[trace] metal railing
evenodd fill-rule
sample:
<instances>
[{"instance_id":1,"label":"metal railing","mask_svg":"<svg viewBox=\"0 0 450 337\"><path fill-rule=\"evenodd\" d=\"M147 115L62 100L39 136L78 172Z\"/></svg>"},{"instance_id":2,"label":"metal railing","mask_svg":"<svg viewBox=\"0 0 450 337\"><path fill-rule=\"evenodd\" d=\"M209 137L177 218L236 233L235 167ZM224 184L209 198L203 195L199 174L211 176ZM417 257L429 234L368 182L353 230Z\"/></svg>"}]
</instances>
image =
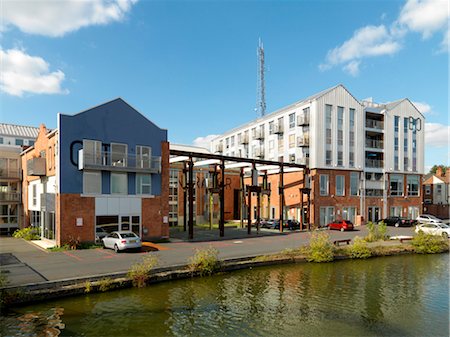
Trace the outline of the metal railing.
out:
<instances>
[{"instance_id":1,"label":"metal railing","mask_svg":"<svg viewBox=\"0 0 450 337\"><path fill-rule=\"evenodd\" d=\"M297 146L309 146L309 135L305 135L297 137Z\"/></svg>"},{"instance_id":2,"label":"metal railing","mask_svg":"<svg viewBox=\"0 0 450 337\"><path fill-rule=\"evenodd\" d=\"M273 133L278 134L282 134L284 132L284 128L282 124L277 124L275 125L274 125L273 129Z\"/></svg>"},{"instance_id":3,"label":"metal railing","mask_svg":"<svg viewBox=\"0 0 450 337\"><path fill-rule=\"evenodd\" d=\"M0 168L0 178L4 178L19 179L20 177L20 171L19 169L7 168Z\"/></svg>"},{"instance_id":4,"label":"metal railing","mask_svg":"<svg viewBox=\"0 0 450 337\"><path fill-rule=\"evenodd\" d=\"M309 157L301 157L297 159L297 163L301 165L309 165Z\"/></svg>"},{"instance_id":5,"label":"metal railing","mask_svg":"<svg viewBox=\"0 0 450 337\"><path fill-rule=\"evenodd\" d=\"M297 117L297 125L300 126L305 125L309 125L310 123L310 119L309 115L300 115L298 116Z\"/></svg>"},{"instance_id":6,"label":"metal railing","mask_svg":"<svg viewBox=\"0 0 450 337\"><path fill-rule=\"evenodd\" d=\"M241 136L241 137L238 143L241 145L247 144L249 143L249 139L248 135L245 135Z\"/></svg>"},{"instance_id":7,"label":"metal railing","mask_svg":"<svg viewBox=\"0 0 450 337\"><path fill-rule=\"evenodd\" d=\"M104 151L100 153L91 153L83 151L83 165L86 167L98 167L103 168L107 167L112 168L122 168L143 170L156 171L160 172L161 166L161 157L155 156L148 157L142 156L130 155L122 153L116 152L108 152Z\"/></svg>"},{"instance_id":8,"label":"metal railing","mask_svg":"<svg viewBox=\"0 0 450 337\"><path fill-rule=\"evenodd\" d=\"M21 194L16 192L0 192L0 201L3 202L20 202L21 200Z\"/></svg>"},{"instance_id":9,"label":"metal railing","mask_svg":"<svg viewBox=\"0 0 450 337\"><path fill-rule=\"evenodd\" d=\"M383 130L384 126L384 123L381 121L379 121L371 119L366 119L366 128L378 129Z\"/></svg>"},{"instance_id":10,"label":"metal railing","mask_svg":"<svg viewBox=\"0 0 450 337\"><path fill-rule=\"evenodd\" d=\"M383 168L383 160L366 159L365 162L366 167L371 168Z\"/></svg>"},{"instance_id":11,"label":"metal railing","mask_svg":"<svg viewBox=\"0 0 450 337\"><path fill-rule=\"evenodd\" d=\"M371 148L379 149L383 149L383 141L381 140L366 139L366 147Z\"/></svg>"},{"instance_id":12,"label":"metal railing","mask_svg":"<svg viewBox=\"0 0 450 337\"><path fill-rule=\"evenodd\" d=\"M265 134L264 131L258 130L255 134L255 139L259 140L263 140L265 138Z\"/></svg>"},{"instance_id":13,"label":"metal railing","mask_svg":"<svg viewBox=\"0 0 450 337\"><path fill-rule=\"evenodd\" d=\"M217 152L222 153L223 151L223 143L220 143L216 145L215 148L215 152Z\"/></svg>"}]
</instances>

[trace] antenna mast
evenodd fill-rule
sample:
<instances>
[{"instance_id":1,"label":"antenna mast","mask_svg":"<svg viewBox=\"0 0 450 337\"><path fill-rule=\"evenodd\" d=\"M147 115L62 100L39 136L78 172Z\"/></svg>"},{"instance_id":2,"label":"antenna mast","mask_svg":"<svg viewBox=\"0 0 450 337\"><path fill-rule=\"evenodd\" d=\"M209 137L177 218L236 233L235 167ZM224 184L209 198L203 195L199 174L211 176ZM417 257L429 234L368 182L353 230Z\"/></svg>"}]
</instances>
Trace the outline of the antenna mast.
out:
<instances>
[{"instance_id":1,"label":"antenna mast","mask_svg":"<svg viewBox=\"0 0 450 337\"><path fill-rule=\"evenodd\" d=\"M257 70L257 105L256 110L259 116L260 117L264 117L266 112L265 89L265 82L264 75L265 77L264 56L264 50L263 43L260 37L259 44L257 50L258 69Z\"/></svg>"}]
</instances>

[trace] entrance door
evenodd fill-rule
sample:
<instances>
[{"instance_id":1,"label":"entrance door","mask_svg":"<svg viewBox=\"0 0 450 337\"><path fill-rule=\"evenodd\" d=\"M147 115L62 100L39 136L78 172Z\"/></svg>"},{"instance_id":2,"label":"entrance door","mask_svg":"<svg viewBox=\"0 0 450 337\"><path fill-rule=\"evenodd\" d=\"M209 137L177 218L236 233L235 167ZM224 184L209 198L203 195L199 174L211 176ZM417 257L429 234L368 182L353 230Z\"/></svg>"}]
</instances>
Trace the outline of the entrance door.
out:
<instances>
[{"instance_id":1,"label":"entrance door","mask_svg":"<svg viewBox=\"0 0 450 337\"><path fill-rule=\"evenodd\" d=\"M118 229L121 231L129 231L131 230L130 225L130 216L121 216L120 228Z\"/></svg>"},{"instance_id":2,"label":"entrance door","mask_svg":"<svg viewBox=\"0 0 450 337\"><path fill-rule=\"evenodd\" d=\"M367 220L374 223L378 222L380 219L380 208L375 206L371 206L369 207L368 208L368 218Z\"/></svg>"}]
</instances>

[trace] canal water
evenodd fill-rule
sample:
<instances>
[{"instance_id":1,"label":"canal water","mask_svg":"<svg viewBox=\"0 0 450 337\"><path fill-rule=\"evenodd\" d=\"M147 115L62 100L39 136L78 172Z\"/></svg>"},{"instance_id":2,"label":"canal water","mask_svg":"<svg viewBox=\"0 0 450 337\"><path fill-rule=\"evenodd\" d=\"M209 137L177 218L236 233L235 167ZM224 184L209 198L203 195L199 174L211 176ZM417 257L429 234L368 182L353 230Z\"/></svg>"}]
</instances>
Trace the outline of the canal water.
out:
<instances>
[{"instance_id":1,"label":"canal water","mask_svg":"<svg viewBox=\"0 0 450 337\"><path fill-rule=\"evenodd\" d=\"M343 261L325 264L299 264L259 268L208 277L177 281L153 285L143 289L128 289L56 300L14 309L4 314L0 321L0 336L112 336L328 336L449 336L449 254L433 255L410 255L372 259L364 261Z\"/></svg>"}]
</instances>

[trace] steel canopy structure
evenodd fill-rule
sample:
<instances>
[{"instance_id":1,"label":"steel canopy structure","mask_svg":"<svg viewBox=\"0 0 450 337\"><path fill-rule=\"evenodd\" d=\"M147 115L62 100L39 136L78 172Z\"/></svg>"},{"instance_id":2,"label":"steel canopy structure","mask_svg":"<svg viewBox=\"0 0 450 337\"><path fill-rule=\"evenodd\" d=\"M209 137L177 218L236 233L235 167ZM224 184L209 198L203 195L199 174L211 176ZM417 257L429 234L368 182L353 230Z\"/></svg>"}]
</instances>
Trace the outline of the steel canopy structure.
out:
<instances>
[{"instance_id":1,"label":"steel canopy structure","mask_svg":"<svg viewBox=\"0 0 450 337\"><path fill-rule=\"evenodd\" d=\"M280 200L280 232L283 231L284 214L283 210L284 204L284 173L304 171L304 187L300 189L302 206L303 206L303 194L307 195L308 206L307 215L308 223L310 222L309 197L310 189L308 185L308 181L309 169L307 165L292 163L278 162L266 160L228 156L199 152L170 149L170 163L183 163L183 171L185 179L184 194L184 231L188 227L190 241L194 236L194 230L193 197L194 193L193 170L194 167L208 166L214 165L217 169L217 165L221 173L221 179L216 188L210 188L211 192L219 194L220 215L219 218L219 232L220 237L224 237L225 191L225 169L240 169L240 182L241 204L242 206L246 190L248 193L248 208L251 209L251 193L256 193L259 200L261 194L270 194L270 190L267 190L265 186L259 186L257 179L261 170L267 178L267 173L274 174L278 173L280 176L278 192ZM251 172L252 180L251 185L244 186L244 174ZM186 224L186 195L189 200L189 207L188 224ZM247 232L251 234L251 213L249 210ZM257 208L257 230L259 230L260 213L259 202ZM241 225L242 223L242 211L241 213Z\"/></svg>"}]
</instances>

